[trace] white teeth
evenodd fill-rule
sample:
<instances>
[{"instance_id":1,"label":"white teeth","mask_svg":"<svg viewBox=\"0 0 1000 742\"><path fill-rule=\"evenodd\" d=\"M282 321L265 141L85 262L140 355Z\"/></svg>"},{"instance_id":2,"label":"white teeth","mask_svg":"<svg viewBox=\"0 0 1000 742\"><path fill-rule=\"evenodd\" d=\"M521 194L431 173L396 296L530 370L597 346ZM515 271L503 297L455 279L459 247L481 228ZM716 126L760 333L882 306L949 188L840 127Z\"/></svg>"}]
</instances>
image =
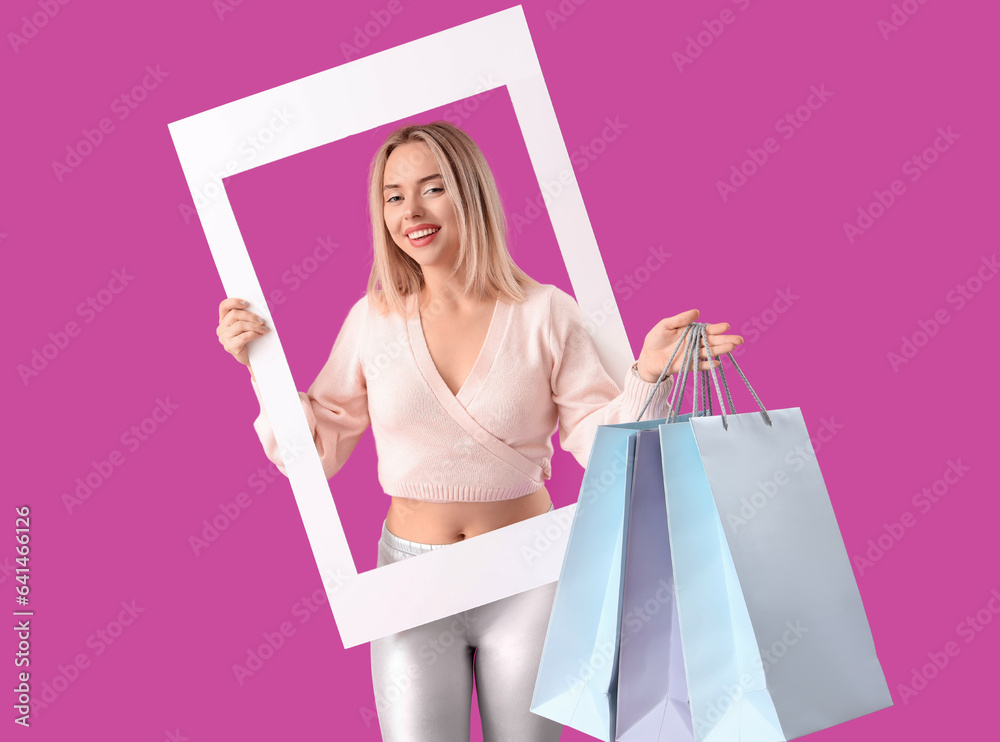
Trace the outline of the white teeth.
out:
<instances>
[{"instance_id":1,"label":"white teeth","mask_svg":"<svg viewBox=\"0 0 1000 742\"><path fill-rule=\"evenodd\" d=\"M439 230L441 228L431 228L409 233L408 237L412 239L418 239L433 233Z\"/></svg>"}]
</instances>

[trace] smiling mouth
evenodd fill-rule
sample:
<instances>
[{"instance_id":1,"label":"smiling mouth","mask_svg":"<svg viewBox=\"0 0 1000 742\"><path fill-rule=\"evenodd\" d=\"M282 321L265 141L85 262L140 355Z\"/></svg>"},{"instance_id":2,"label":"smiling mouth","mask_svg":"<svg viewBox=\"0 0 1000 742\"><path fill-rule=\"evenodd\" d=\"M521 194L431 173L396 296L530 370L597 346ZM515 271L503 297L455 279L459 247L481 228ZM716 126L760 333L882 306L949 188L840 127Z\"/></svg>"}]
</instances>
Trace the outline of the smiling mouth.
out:
<instances>
[{"instance_id":1,"label":"smiling mouth","mask_svg":"<svg viewBox=\"0 0 1000 742\"><path fill-rule=\"evenodd\" d=\"M407 237L410 245L414 247L423 247L428 245L436 238L436 234L440 231L440 227L419 230L409 233Z\"/></svg>"},{"instance_id":2,"label":"smiling mouth","mask_svg":"<svg viewBox=\"0 0 1000 742\"><path fill-rule=\"evenodd\" d=\"M425 237L435 233L440 230L440 226L435 228L431 228L415 231L408 234L407 237L412 240L418 240Z\"/></svg>"}]
</instances>

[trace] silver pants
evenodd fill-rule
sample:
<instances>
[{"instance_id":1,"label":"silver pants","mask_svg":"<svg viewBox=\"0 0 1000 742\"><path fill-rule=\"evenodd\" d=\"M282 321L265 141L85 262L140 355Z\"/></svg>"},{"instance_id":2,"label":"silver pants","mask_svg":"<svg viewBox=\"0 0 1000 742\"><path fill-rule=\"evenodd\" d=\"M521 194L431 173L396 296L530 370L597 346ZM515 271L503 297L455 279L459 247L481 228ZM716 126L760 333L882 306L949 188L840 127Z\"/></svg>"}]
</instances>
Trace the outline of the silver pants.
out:
<instances>
[{"instance_id":1,"label":"silver pants","mask_svg":"<svg viewBox=\"0 0 1000 742\"><path fill-rule=\"evenodd\" d=\"M471 701L474 678L484 742L557 742L563 725L528 711L557 582L552 583L372 641L371 660L373 684L382 739L388 742L468 742L470 735ZM398 538L384 524L378 547L378 568L447 545L443 544L422 544Z\"/></svg>"}]
</instances>

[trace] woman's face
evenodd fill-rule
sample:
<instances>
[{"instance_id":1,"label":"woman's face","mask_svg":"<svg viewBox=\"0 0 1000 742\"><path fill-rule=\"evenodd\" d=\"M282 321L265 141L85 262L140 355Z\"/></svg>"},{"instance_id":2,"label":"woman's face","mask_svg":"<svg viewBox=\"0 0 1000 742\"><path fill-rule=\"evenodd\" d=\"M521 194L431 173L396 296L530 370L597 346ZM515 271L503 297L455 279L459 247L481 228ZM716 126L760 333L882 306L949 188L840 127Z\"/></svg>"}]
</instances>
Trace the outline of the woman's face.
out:
<instances>
[{"instance_id":1,"label":"woman's face","mask_svg":"<svg viewBox=\"0 0 1000 742\"><path fill-rule=\"evenodd\" d=\"M460 241L452 198L444 189L444 181L429 147L422 142L410 142L395 147L387 159L383 179L383 211L385 223L395 243L424 269L430 266L438 266L449 272L457 259Z\"/></svg>"}]
</instances>

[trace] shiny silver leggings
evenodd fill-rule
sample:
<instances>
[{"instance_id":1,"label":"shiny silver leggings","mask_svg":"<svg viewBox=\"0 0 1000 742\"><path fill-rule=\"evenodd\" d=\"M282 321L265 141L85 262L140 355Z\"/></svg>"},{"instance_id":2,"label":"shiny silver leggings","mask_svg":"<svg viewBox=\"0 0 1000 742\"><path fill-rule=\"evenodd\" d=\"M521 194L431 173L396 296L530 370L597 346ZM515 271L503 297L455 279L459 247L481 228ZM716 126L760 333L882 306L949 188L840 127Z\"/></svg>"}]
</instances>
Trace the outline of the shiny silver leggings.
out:
<instances>
[{"instance_id":1,"label":"shiny silver leggings","mask_svg":"<svg viewBox=\"0 0 1000 742\"><path fill-rule=\"evenodd\" d=\"M377 711L383 740L387 742L468 742L470 735L471 702L474 677L484 742L556 742L560 736L563 725L528 711L557 582L552 583L372 641L371 664ZM378 568L446 545L422 544L398 538L384 526L378 548Z\"/></svg>"}]
</instances>

